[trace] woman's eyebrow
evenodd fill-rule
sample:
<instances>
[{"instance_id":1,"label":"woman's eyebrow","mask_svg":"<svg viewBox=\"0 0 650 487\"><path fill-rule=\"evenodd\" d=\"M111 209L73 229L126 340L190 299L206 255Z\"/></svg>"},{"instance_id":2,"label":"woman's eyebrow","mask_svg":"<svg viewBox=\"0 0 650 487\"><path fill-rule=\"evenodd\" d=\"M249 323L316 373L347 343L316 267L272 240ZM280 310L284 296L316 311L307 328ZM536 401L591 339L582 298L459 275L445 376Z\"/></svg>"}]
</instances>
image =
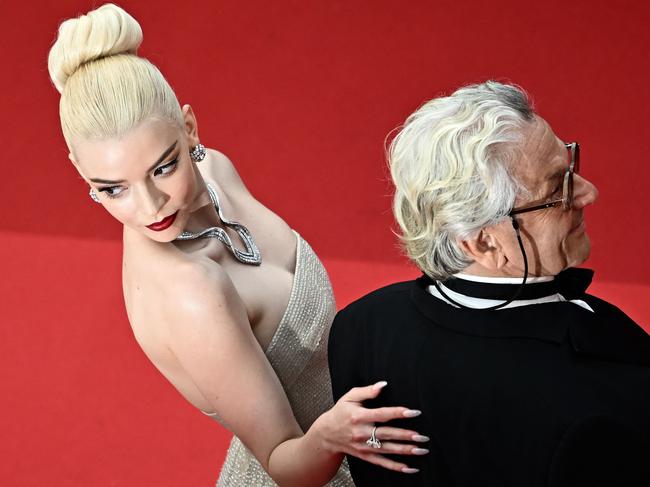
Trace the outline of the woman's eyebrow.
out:
<instances>
[{"instance_id":1,"label":"woman's eyebrow","mask_svg":"<svg viewBox=\"0 0 650 487\"><path fill-rule=\"evenodd\" d=\"M167 149L165 149L161 155L151 167L146 171L148 172L152 171L158 165L173 151L176 146L178 141L174 141L174 143L170 145ZM89 180L95 183L108 184L118 184L126 181L124 180L109 180L98 178L90 178Z\"/></svg>"}]
</instances>

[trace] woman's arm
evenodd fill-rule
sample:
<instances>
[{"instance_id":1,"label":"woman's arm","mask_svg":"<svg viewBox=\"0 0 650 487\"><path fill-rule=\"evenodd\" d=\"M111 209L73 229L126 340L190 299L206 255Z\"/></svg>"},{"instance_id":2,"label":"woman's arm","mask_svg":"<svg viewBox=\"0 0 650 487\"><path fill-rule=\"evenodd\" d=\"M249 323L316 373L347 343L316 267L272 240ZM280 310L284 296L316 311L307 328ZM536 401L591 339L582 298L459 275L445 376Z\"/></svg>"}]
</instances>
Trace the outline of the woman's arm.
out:
<instances>
[{"instance_id":1,"label":"woman's arm","mask_svg":"<svg viewBox=\"0 0 650 487\"><path fill-rule=\"evenodd\" d=\"M196 266L187 264L175 269L176 281L172 295L168 296L169 347L187 374L226 424L241 440L279 485L323 485L335 474L345 453L369 456L369 461L400 470L406 466L372 453L360 436L367 438L368 423L389 420L404 414L405 408L362 409L359 402L378 393L380 388L361 388L351 392L351 397L341 399L334 408L322 415L304 435L296 421L280 382L254 336L243 304L227 274L217 265ZM387 442L381 452L411 453L413 446ZM411 440L416 432L403 432L403 439Z\"/></svg>"}]
</instances>

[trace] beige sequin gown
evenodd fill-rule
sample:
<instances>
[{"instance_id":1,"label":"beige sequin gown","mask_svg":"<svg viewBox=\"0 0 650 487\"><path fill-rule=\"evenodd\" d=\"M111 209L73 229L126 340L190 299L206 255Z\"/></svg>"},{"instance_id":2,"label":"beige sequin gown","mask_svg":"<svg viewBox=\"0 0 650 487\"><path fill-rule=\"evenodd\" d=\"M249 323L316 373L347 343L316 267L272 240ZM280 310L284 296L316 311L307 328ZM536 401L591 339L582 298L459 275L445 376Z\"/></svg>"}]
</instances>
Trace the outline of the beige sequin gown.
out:
<instances>
[{"instance_id":1,"label":"beige sequin gown","mask_svg":"<svg viewBox=\"0 0 650 487\"><path fill-rule=\"evenodd\" d=\"M335 313L335 303L329 278L322 264L307 242L296 233L297 241L296 267L293 284L287 308L265 353L283 385L295 416L303 431L307 430L317 417L332 406L333 402L327 360L327 344L329 329ZM276 485L250 452L237 437L233 437L217 483L217 487L251 487ZM349 487L354 485L345 461L334 478L326 485L334 487ZM219 420L218 416L211 414L214 419Z\"/></svg>"}]
</instances>

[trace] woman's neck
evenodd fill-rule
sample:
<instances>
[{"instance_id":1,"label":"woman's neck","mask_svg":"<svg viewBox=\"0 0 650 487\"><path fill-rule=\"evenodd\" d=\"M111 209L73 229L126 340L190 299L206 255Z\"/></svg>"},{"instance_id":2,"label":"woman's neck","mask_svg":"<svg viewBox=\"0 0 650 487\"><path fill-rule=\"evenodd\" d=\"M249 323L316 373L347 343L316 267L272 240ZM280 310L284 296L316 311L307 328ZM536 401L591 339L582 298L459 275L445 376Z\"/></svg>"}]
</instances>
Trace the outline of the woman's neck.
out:
<instances>
[{"instance_id":1,"label":"woman's neck","mask_svg":"<svg viewBox=\"0 0 650 487\"><path fill-rule=\"evenodd\" d=\"M200 172L196 169L196 193L193 201L188 211L189 215L184 230L194 232L207 228L220 225L220 220L207 189L207 184ZM216 191L220 191L213 182L212 184Z\"/></svg>"}]
</instances>

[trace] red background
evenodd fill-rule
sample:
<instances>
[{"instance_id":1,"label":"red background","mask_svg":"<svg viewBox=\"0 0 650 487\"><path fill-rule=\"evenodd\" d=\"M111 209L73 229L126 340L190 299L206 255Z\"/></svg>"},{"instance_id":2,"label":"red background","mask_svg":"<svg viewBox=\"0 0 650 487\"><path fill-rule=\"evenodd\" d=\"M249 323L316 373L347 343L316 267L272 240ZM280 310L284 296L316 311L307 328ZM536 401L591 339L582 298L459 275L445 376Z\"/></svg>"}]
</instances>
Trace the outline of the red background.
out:
<instances>
[{"instance_id":1,"label":"red background","mask_svg":"<svg viewBox=\"0 0 650 487\"><path fill-rule=\"evenodd\" d=\"M390 191L383 151L384 137L422 102L468 83L493 78L517 82L531 93L538 109L561 138L581 141L583 173L600 188L600 200L586 212L593 250L589 265L597 270L596 288L639 319L650 316L646 216L650 211L647 188L650 171L646 158L650 97L648 59L650 4L644 1L348 1L171 1L121 3L143 26L145 37L140 53L161 67L182 102L194 106L203 142L228 154L253 193L304 235L323 258L331 273L340 306L376 285L415 274L399 256L391 230ZM62 0L55 2L0 2L4 23L0 31L2 114L0 254L3 271L0 376L4 390L0 418L1 485L210 485L216 476L226 435L181 400L149 365L130 335L120 295L119 225L88 198L87 189L68 161L58 122L58 94L49 82L45 60L59 22L100 4L82 1Z\"/></svg>"},{"instance_id":2,"label":"red background","mask_svg":"<svg viewBox=\"0 0 650 487\"><path fill-rule=\"evenodd\" d=\"M650 171L646 156L650 100L648 58L650 7L645 1L453 1L372 1L122 2L141 23L146 36L140 53L154 61L167 76L182 103L191 103L197 113L202 140L229 155L254 193L309 238L321 255L350 259L395 260L394 239L388 230L391 220L383 147L384 137L423 101L467 83L493 78L513 80L532 94L539 110L561 138L581 141L583 171L601 189L601 199L588 213L589 232L595 244L591 263L605 279L647 282L650 270L643 222L648 214L647 183ZM118 239L121 228L87 198L85 187L68 162L57 116L58 95L47 79L46 57L59 21L91 8L90 1L43 2L35 11L31 2L3 2L7 19L2 28L3 75L0 79L4 117L2 196L11 203L0 223L2 229L43 234Z\"/></svg>"}]
</instances>

